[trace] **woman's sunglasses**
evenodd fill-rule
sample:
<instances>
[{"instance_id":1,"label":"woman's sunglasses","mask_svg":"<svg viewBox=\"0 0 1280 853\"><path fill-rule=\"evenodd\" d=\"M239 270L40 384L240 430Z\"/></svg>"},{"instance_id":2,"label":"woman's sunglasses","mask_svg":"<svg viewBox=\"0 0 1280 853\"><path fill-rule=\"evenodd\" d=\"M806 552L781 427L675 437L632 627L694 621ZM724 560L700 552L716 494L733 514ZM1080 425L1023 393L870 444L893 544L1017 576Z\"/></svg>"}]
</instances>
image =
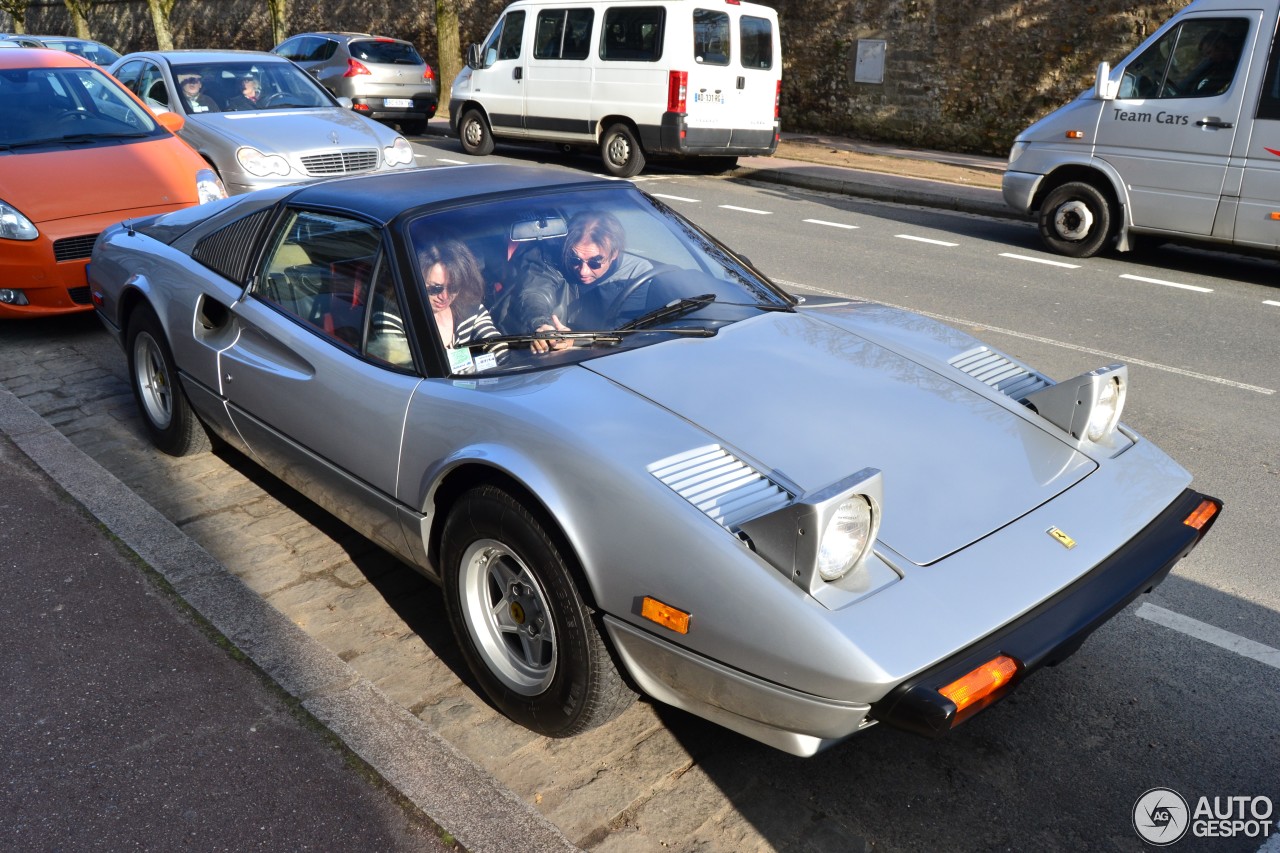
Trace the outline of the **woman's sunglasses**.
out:
<instances>
[{"instance_id":1,"label":"woman's sunglasses","mask_svg":"<svg viewBox=\"0 0 1280 853\"><path fill-rule=\"evenodd\" d=\"M441 284L430 284L425 287L426 293L430 296L438 296L448 291L448 286Z\"/></svg>"},{"instance_id":2,"label":"woman's sunglasses","mask_svg":"<svg viewBox=\"0 0 1280 853\"><path fill-rule=\"evenodd\" d=\"M606 265L606 257L599 255L589 259L580 258L574 255L570 255L568 262L569 267L575 270L580 268L584 263L593 271L597 271Z\"/></svg>"}]
</instances>

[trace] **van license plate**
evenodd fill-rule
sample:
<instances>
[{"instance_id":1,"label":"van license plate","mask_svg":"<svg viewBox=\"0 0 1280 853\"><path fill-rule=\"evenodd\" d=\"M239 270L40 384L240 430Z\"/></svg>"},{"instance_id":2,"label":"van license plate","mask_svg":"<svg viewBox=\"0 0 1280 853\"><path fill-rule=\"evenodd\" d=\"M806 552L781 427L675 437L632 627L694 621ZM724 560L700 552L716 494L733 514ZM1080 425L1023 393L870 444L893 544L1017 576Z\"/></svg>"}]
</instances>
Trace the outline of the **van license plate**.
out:
<instances>
[{"instance_id":1,"label":"van license plate","mask_svg":"<svg viewBox=\"0 0 1280 853\"><path fill-rule=\"evenodd\" d=\"M384 106L391 108L409 108L413 105L411 99L392 98L384 99Z\"/></svg>"}]
</instances>

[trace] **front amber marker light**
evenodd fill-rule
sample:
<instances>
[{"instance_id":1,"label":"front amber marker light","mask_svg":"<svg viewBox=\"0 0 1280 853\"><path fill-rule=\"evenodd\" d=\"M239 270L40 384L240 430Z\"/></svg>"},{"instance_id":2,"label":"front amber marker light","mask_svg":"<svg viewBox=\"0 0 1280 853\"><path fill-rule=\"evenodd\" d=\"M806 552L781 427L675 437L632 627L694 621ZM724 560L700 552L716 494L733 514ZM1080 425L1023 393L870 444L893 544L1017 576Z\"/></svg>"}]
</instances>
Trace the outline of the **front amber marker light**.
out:
<instances>
[{"instance_id":1,"label":"front amber marker light","mask_svg":"<svg viewBox=\"0 0 1280 853\"><path fill-rule=\"evenodd\" d=\"M642 602L641 616L678 633L683 634L688 633L691 614L687 613L653 598L645 596Z\"/></svg>"},{"instance_id":2,"label":"front amber marker light","mask_svg":"<svg viewBox=\"0 0 1280 853\"><path fill-rule=\"evenodd\" d=\"M1217 505L1213 501L1205 500L1184 520L1184 524L1200 531L1217 513L1218 509Z\"/></svg>"},{"instance_id":3,"label":"front amber marker light","mask_svg":"<svg viewBox=\"0 0 1280 853\"><path fill-rule=\"evenodd\" d=\"M954 703L957 707L956 722L960 719L964 710L986 698L1010 683L1016 674L1019 666L1017 660L1005 655L1001 655L985 663L953 682L939 689L939 693Z\"/></svg>"},{"instance_id":4,"label":"front amber marker light","mask_svg":"<svg viewBox=\"0 0 1280 853\"><path fill-rule=\"evenodd\" d=\"M1085 139L1085 132L1078 130L1069 130L1065 132L1066 138L1071 139Z\"/></svg>"}]
</instances>

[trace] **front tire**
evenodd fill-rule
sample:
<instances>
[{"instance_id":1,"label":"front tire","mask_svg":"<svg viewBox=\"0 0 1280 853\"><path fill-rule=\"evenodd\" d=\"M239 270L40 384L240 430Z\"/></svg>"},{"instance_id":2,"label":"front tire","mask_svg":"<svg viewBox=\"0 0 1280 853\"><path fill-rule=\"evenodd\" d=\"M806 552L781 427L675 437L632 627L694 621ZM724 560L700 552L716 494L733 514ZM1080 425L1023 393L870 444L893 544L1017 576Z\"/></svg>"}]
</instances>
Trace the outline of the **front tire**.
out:
<instances>
[{"instance_id":1,"label":"front tire","mask_svg":"<svg viewBox=\"0 0 1280 853\"><path fill-rule=\"evenodd\" d=\"M616 177L627 178L637 175L643 170L646 161L644 152L630 127L623 123L616 123L607 129L601 140L601 153L604 166L607 172Z\"/></svg>"},{"instance_id":2,"label":"front tire","mask_svg":"<svg viewBox=\"0 0 1280 853\"><path fill-rule=\"evenodd\" d=\"M153 444L165 453L175 456L185 456L210 449L211 443L208 434L191 407L181 386L176 366L159 320L151 308L144 304L133 313L128 324L127 339L128 368L132 389L147 432Z\"/></svg>"},{"instance_id":3,"label":"front tire","mask_svg":"<svg viewBox=\"0 0 1280 853\"><path fill-rule=\"evenodd\" d=\"M471 108L464 112L458 126L460 143L463 149L467 154L475 156L485 156L493 152L494 146L493 136L488 121L479 109Z\"/></svg>"},{"instance_id":4,"label":"front tire","mask_svg":"<svg viewBox=\"0 0 1280 853\"><path fill-rule=\"evenodd\" d=\"M1052 251L1072 258L1088 258L1097 254L1112 235L1112 209L1110 203L1101 191L1091 184L1083 182L1069 182L1051 190L1041 206L1039 216L1039 229L1043 242Z\"/></svg>"},{"instance_id":5,"label":"front tire","mask_svg":"<svg viewBox=\"0 0 1280 853\"><path fill-rule=\"evenodd\" d=\"M567 560L535 516L515 498L495 486L483 486L464 493L447 517L440 542L447 615L469 667L495 706L509 718L544 736L565 737L581 733L613 719L630 705L635 695L624 683L575 585Z\"/></svg>"}]
</instances>

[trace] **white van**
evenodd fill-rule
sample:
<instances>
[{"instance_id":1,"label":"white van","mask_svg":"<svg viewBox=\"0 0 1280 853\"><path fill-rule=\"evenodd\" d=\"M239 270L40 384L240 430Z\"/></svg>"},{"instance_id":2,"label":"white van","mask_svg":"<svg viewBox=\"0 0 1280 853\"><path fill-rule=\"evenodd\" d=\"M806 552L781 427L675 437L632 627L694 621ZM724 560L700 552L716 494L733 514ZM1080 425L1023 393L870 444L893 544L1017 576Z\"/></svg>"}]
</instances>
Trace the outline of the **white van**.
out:
<instances>
[{"instance_id":1,"label":"white van","mask_svg":"<svg viewBox=\"0 0 1280 853\"><path fill-rule=\"evenodd\" d=\"M776 12L767 6L733 0L521 0L507 7L483 44L470 46L467 67L454 79L449 105L451 126L468 153L481 156L492 151L495 138L537 140L576 146L598 146L607 172L625 178L641 172L649 155L714 156L719 167L729 166L738 155L772 155L778 143L782 57Z\"/></svg>"},{"instance_id":2,"label":"white van","mask_svg":"<svg viewBox=\"0 0 1280 853\"><path fill-rule=\"evenodd\" d=\"M1015 139L1002 187L1006 203L1024 213L1037 212L1042 240L1051 250L1074 257L1092 257L1114 237L1117 250L1128 251L1133 234L1151 234L1167 240L1204 241L1273 250L1280 247L1280 42L1277 35L1277 0L1193 0L1113 69L1101 63L1094 88L1031 126Z\"/></svg>"}]
</instances>

